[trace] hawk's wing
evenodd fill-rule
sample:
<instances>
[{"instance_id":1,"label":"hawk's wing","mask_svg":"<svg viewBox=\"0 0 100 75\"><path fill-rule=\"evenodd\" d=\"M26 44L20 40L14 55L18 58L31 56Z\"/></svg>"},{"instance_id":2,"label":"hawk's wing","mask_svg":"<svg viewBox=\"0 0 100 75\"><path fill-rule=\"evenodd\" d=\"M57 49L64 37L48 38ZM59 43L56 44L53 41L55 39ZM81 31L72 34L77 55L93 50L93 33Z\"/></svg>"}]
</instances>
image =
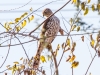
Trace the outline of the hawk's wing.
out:
<instances>
[{"instance_id":1,"label":"hawk's wing","mask_svg":"<svg viewBox=\"0 0 100 75\"><path fill-rule=\"evenodd\" d=\"M60 23L59 19L55 16L53 16L42 26L44 26L46 30L45 35L47 38L46 37L45 42L49 43L53 43L52 42L56 36L60 29Z\"/></svg>"}]
</instances>

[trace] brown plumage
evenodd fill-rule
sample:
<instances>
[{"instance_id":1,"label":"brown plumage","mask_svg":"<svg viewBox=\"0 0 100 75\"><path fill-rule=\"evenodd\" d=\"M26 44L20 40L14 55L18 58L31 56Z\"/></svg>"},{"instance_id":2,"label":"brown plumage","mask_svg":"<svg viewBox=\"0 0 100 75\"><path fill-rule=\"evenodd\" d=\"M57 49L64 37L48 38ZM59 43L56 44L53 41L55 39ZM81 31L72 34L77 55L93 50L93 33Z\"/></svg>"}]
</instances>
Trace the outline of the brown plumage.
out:
<instances>
[{"instance_id":1,"label":"brown plumage","mask_svg":"<svg viewBox=\"0 0 100 75\"><path fill-rule=\"evenodd\" d=\"M38 68L39 66L40 61L40 57L41 53L45 47L49 44L51 44L53 40L54 40L56 36L54 35L57 35L58 32L62 33L60 34L63 35L63 31L60 26L60 20L54 15L51 17L46 21L45 22L42 27L41 33L40 34L40 38L44 38L45 39L40 39L37 52L35 57L34 60L33 64L33 68ZM45 10L44 8L43 15L44 16L48 17L47 18L52 14L54 13L48 8L46 8ZM53 37L50 37L51 36Z\"/></svg>"}]
</instances>

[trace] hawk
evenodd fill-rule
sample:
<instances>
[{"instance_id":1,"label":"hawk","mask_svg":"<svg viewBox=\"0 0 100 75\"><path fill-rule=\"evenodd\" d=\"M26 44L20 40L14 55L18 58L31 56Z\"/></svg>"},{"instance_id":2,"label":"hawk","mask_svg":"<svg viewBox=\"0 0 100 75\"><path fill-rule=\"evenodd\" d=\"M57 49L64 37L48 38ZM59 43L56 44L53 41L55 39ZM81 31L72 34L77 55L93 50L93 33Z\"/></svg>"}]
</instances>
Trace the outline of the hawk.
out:
<instances>
[{"instance_id":1,"label":"hawk","mask_svg":"<svg viewBox=\"0 0 100 75\"><path fill-rule=\"evenodd\" d=\"M60 20L54 15L52 16L48 19L46 20L42 26L42 29L40 34L40 38L44 38L45 39L40 39L37 52L35 57L34 60L33 64L33 68L35 68L35 69L39 67L41 53L45 47L44 44L46 44L46 46L52 43L56 36L54 35L58 35L57 34L59 31L62 36L63 34L63 30L60 26ZM47 18L54 13L50 10L52 9L46 8L45 10L44 8L42 15L43 13L43 16L47 17Z\"/></svg>"}]
</instances>

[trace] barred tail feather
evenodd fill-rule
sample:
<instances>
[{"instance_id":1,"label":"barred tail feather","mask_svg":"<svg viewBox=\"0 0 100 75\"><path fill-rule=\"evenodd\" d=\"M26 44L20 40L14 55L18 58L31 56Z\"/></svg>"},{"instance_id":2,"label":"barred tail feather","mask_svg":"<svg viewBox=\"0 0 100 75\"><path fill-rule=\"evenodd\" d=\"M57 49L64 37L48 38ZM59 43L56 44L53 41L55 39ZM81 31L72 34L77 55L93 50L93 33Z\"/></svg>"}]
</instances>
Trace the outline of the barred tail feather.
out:
<instances>
[{"instance_id":1,"label":"barred tail feather","mask_svg":"<svg viewBox=\"0 0 100 75\"><path fill-rule=\"evenodd\" d=\"M43 47L42 43L40 43L35 57L34 59L33 66L34 69L38 68L40 63L40 59L41 53L43 49Z\"/></svg>"}]
</instances>

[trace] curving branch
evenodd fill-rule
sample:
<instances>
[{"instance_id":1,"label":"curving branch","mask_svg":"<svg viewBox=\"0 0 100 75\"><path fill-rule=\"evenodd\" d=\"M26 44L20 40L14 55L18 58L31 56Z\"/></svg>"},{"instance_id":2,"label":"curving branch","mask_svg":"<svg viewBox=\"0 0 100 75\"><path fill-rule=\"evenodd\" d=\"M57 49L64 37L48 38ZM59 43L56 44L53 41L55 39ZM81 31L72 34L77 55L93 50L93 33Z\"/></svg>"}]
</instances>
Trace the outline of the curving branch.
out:
<instances>
[{"instance_id":1,"label":"curving branch","mask_svg":"<svg viewBox=\"0 0 100 75\"><path fill-rule=\"evenodd\" d=\"M0 67L1 69L2 67L6 61L10 51L10 46L12 38L12 37L11 35L10 42L8 50L6 57L4 61Z\"/></svg>"},{"instance_id":2,"label":"curving branch","mask_svg":"<svg viewBox=\"0 0 100 75\"><path fill-rule=\"evenodd\" d=\"M27 53L24 47L19 39L20 38L17 38L16 36L14 37L18 40L22 47L24 51L26 56L27 56L28 62L29 60L29 58Z\"/></svg>"},{"instance_id":3,"label":"curving branch","mask_svg":"<svg viewBox=\"0 0 100 75\"><path fill-rule=\"evenodd\" d=\"M30 1L23 5L19 7L7 10L0 10L1 11L10 11L14 10L19 9L29 4L32 0L30 0Z\"/></svg>"}]
</instances>

